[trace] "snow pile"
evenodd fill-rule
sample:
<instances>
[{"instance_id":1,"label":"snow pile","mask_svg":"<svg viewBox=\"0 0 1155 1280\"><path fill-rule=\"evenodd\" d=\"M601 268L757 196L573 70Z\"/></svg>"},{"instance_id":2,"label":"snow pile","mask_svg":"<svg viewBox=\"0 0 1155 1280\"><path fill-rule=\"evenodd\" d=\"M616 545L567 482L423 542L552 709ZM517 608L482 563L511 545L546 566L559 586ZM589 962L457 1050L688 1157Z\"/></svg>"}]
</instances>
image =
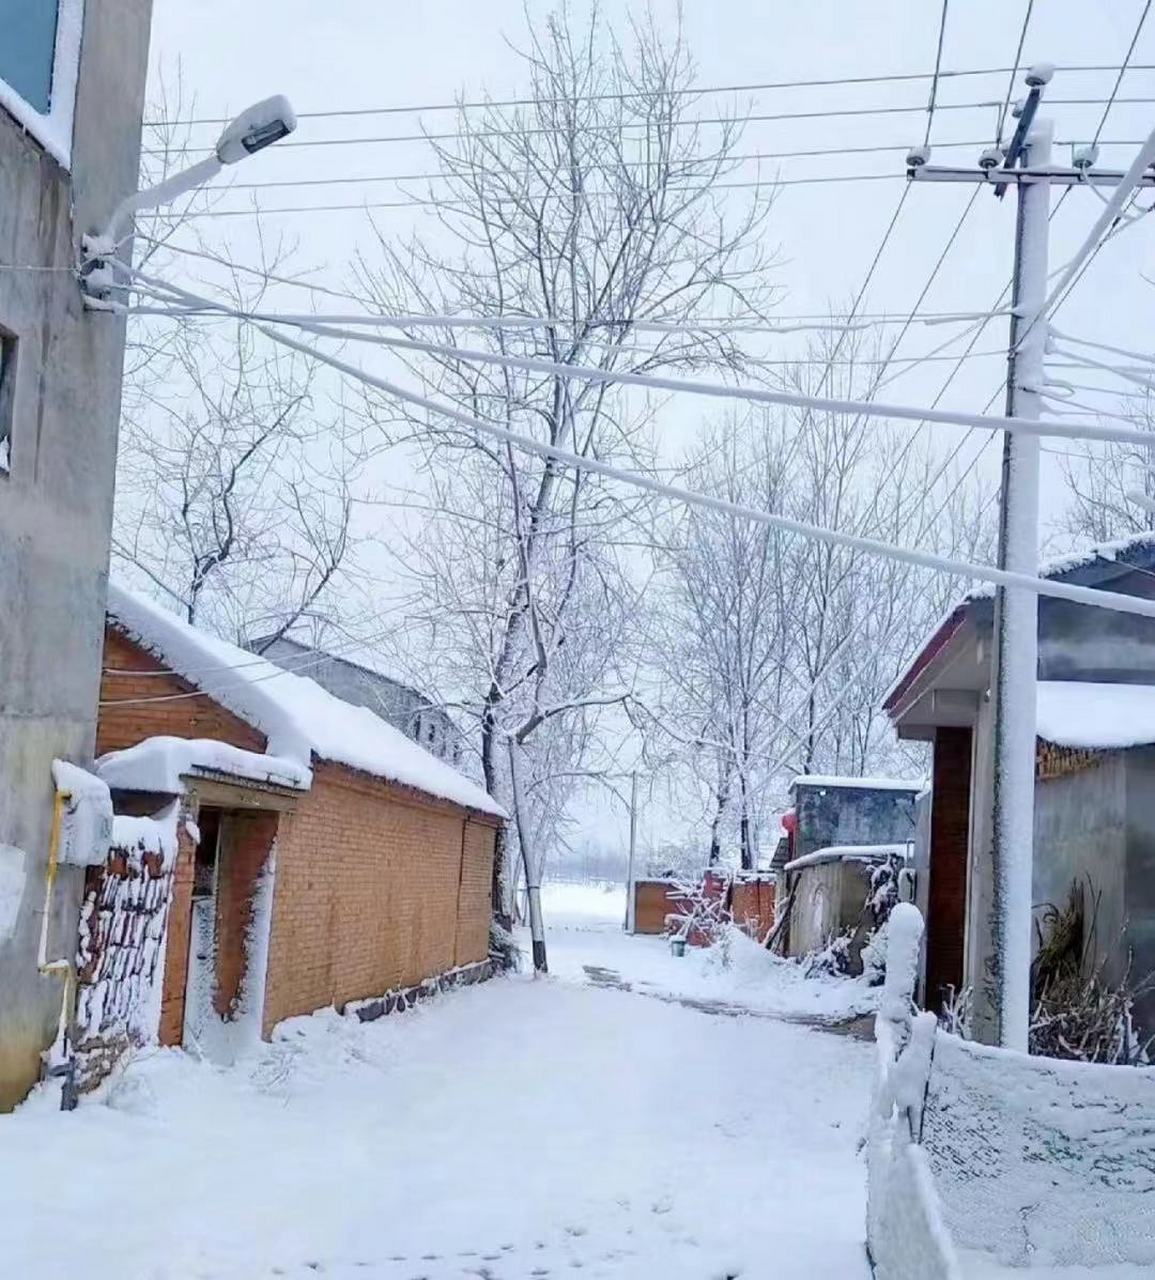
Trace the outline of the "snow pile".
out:
<instances>
[{"instance_id":1,"label":"snow pile","mask_svg":"<svg viewBox=\"0 0 1155 1280\"><path fill-rule=\"evenodd\" d=\"M307 769L313 756L343 765L479 811L505 817L503 809L478 785L419 746L367 708L347 704L307 677L299 676L194 627L140 595L110 583L107 613L128 636L171 669L266 736L269 755L288 759Z\"/></svg>"},{"instance_id":2,"label":"snow pile","mask_svg":"<svg viewBox=\"0 0 1155 1280\"><path fill-rule=\"evenodd\" d=\"M107 753L97 761L97 772L107 787L177 795L185 792L183 777L198 771L218 772L257 782L305 790L311 785L311 771L295 760L243 750L213 739L187 739L158 735L124 750Z\"/></svg>"},{"instance_id":3,"label":"snow pile","mask_svg":"<svg viewBox=\"0 0 1155 1280\"><path fill-rule=\"evenodd\" d=\"M626 892L625 885L598 881L586 882L547 880L541 887L542 909L551 929L564 928L588 928L595 924L620 927L624 925L626 909Z\"/></svg>"},{"instance_id":4,"label":"snow pile","mask_svg":"<svg viewBox=\"0 0 1155 1280\"><path fill-rule=\"evenodd\" d=\"M51 763L54 785L64 801L57 851L57 860L64 865L83 866L101 865L104 861L109 849L113 820L113 806L107 785L96 776L69 762L57 759Z\"/></svg>"},{"instance_id":5,"label":"snow pile","mask_svg":"<svg viewBox=\"0 0 1155 1280\"><path fill-rule=\"evenodd\" d=\"M1040 738L1059 746L1087 749L1119 749L1155 743L1155 685L1102 683L1077 681L1040 681L1037 686L1037 731Z\"/></svg>"},{"instance_id":6,"label":"snow pile","mask_svg":"<svg viewBox=\"0 0 1155 1280\"><path fill-rule=\"evenodd\" d=\"M883 998L876 1020L877 1059L875 1084L868 1124L867 1151L868 1181L867 1234L876 1280L960 1280L959 1264L923 1151L916 1142L935 1036L935 1020L932 1014L912 1015L918 956L924 928L921 914L911 904L899 903L888 919L889 953Z\"/></svg>"},{"instance_id":7,"label":"snow pile","mask_svg":"<svg viewBox=\"0 0 1155 1280\"><path fill-rule=\"evenodd\" d=\"M1155 1070L1087 1064L1032 1057L971 1043L940 1031L936 1040L922 1135L952 1234L962 1246L991 1252L1006 1265L1107 1266L1155 1267Z\"/></svg>"},{"instance_id":8,"label":"snow pile","mask_svg":"<svg viewBox=\"0 0 1155 1280\"><path fill-rule=\"evenodd\" d=\"M1039 565L1038 576L1045 579L1059 578L1084 568L1089 568L1098 562L1121 563L1125 564L1149 558L1136 554L1155 547L1155 533L1145 532L1122 539L1110 540L1066 554L1048 558ZM995 590L994 585L987 583L979 586L968 592L963 601L993 597Z\"/></svg>"}]
</instances>

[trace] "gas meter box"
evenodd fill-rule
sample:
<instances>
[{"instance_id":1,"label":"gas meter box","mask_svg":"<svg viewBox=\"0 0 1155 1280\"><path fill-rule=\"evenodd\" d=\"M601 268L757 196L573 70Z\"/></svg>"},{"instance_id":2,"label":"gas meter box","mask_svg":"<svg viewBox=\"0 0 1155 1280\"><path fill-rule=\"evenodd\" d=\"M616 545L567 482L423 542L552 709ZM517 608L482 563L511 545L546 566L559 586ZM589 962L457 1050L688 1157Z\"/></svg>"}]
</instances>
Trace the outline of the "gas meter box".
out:
<instances>
[{"instance_id":1,"label":"gas meter box","mask_svg":"<svg viewBox=\"0 0 1155 1280\"><path fill-rule=\"evenodd\" d=\"M57 860L62 864L78 866L102 865L108 855L112 834L113 810L109 789L99 778L68 762L54 761L53 774L57 789L64 799Z\"/></svg>"}]
</instances>

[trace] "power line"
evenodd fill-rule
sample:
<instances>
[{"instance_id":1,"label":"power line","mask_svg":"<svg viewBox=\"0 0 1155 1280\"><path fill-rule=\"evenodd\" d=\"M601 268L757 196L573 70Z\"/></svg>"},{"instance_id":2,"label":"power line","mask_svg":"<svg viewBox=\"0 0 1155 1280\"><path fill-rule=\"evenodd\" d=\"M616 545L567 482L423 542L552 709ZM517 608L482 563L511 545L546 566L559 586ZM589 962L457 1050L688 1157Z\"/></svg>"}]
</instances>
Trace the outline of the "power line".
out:
<instances>
[{"instance_id":1,"label":"power line","mask_svg":"<svg viewBox=\"0 0 1155 1280\"><path fill-rule=\"evenodd\" d=\"M1033 7L1034 0L1027 0L1026 9L1013 64L1008 79L1007 87L1003 103L998 115L995 133L995 146L1000 145L1004 126L1020 64L1021 58Z\"/></svg>"},{"instance_id":2,"label":"power line","mask_svg":"<svg viewBox=\"0 0 1155 1280\"><path fill-rule=\"evenodd\" d=\"M1034 434L1144 442L1155 446L1155 438L1148 433L1107 427L1097 423L1041 424L1031 419L1006 416L991 418L952 411L922 409L915 406L815 397L761 388L739 387L558 362L539 358L514 356L404 338L362 334L350 329L332 328L306 320L282 321L277 317L242 311L205 299L174 285L129 268L130 275L179 299L216 309L218 313L255 323L262 333L278 342L293 345L286 337L265 326L284 322L318 335L446 356L459 360L595 382L801 408L834 413L962 425L976 425L989 430L1021 431ZM121 304L109 304L111 309L123 312ZM176 311L173 316L180 318L187 311Z\"/></svg>"},{"instance_id":3,"label":"power line","mask_svg":"<svg viewBox=\"0 0 1155 1280\"><path fill-rule=\"evenodd\" d=\"M941 18L936 53L935 65L930 88L927 110L927 116L924 145L929 144L934 113L941 66L949 0L942 0Z\"/></svg>"},{"instance_id":4,"label":"power line","mask_svg":"<svg viewBox=\"0 0 1155 1280\"><path fill-rule=\"evenodd\" d=\"M1146 617L1155 617L1155 601L962 561L814 525L651 479L643 474L619 468L594 457L580 455L521 435L503 426L407 390L330 355L312 345L269 330L261 330L273 340L316 359L387 394L480 433L492 436L522 451L545 457L576 469L599 474L684 505L701 507L784 530L811 539L849 547L871 554L959 576Z\"/></svg>"},{"instance_id":5,"label":"power line","mask_svg":"<svg viewBox=\"0 0 1155 1280\"><path fill-rule=\"evenodd\" d=\"M473 203L462 199L418 198L381 202L372 201L305 206L267 207L254 206L248 209L212 209L187 212L181 216L187 220L206 218L263 216L309 213L428 207L469 211ZM711 183L698 187L667 187L663 189L666 193L681 194L697 193L704 195L720 190L759 190L769 193L783 187L853 182L892 181L908 181L904 173L894 173L859 175L849 174L830 176L727 183ZM591 197L618 198L619 193L611 191L583 191L567 193L583 199ZM515 197L497 199L489 203L500 204L518 203Z\"/></svg>"},{"instance_id":6,"label":"power line","mask_svg":"<svg viewBox=\"0 0 1155 1280\"><path fill-rule=\"evenodd\" d=\"M267 180L231 183L221 189L222 194L233 191L304 186L322 186L385 182L452 181L457 175L445 172L419 172L404 174L377 174L311 178ZM726 166L777 160L865 154L897 154L903 152L906 143L889 143L863 146L800 149L791 151L742 153L726 156ZM589 167L598 170L625 168L652 168L652 161L640 160L619 160L614 165L598 164ZM937 149L958 148L977 148L985 145L980 141L937 143ZM686 161L678 164L679 171L690 169L696 164L711 166L717 163L708 156L699 161ZM501 171L483 168L471 169L470 175L490 176ZM520 177L538 176L537 172L527 170L516 175ZM556 172L565 172L565 164L560 162Z\"/></svg>"},{"instance_id":7,"label":"power line","mask_svg":"<svg viewBox=\"0 0 1155 1280\"><path fill-rule=\"evenodd\" d=\"M282 141L278 146L279 153L292 148L448 141L458 139L485 139L509 137L521 138L557 134L556 128L530 127L522 129L488 129L361 137L343 137ZM835 108L796 112L762 113L731 117L698 117L670 122L666 128L695 128L703 126L728 126L788 120L855 118L869 116L920 114L926 110L925 106L881 106L866 108ZM986 101L939 105L938 110L966 111L997 107L999 103ZM618 131L624 128L652 128L648 122L590 126L590 132ZM160 156L171 154L169 149L144 149L141 154ZM214 147L186 148L188 154L207 154L214 151ZM1092 99L1088 101L1098 104L1102 99Z\"/></svg>"},{"instance_id":8,"label":"power line","mask_svg":"<svg viewBox=\"0 0 1155 1280\"><path fill-rule=\"evenodd\" d=\"M644 91L594 94L579 94L563 98L538 98L532 97L441 102L425 104L333 109L296 112L298 119L318 119L481 110L566 103L630 100L652 96ZM919 72L765 82L673 89L664 92L671 97L697 97L728 93L740 93L887 83L910 83L932 79L934 73ZM939 70L936 76L939 80L969 78L1010 74L1013 78L1018 68L1003 67ZM144 126L150 128L226 124L231 122L231 116L145 120ZM1113 64L1069 64L1057 69L1069 73L1090 73L1113 72L1118 68ZM1155 65L1135 66L1133 70L1155 70Z\"/></svg>"},{"instance_id":9,"label":"power line","mask_svg":"<svg viewBox=\"0 0 1155 1280\"><path fill-rule=\"evenodd\" d=\"M533 136L556 135L557 129L531 127L522 129L464 130L430 133L290 140L278 143L278 152L299 148L441 142L461 139L524 138ZM753 123L818 119L840 119L880 116L921 114L927 110L923 104L861 108L840 108L794 112L760 113L729 117L700 117L670 122L666 128L697 128L703 126L743 126ZM937 103L936 111L968 111L998 109L1001 104L993 99L959 103ZM1101 105L1105 100L1101 98L1048 98L1048 106L1072 106ZM587 133L636 128L652 128L649 122L640 122L588 127ZM1113 100L1128 105L1149 105L1155 101L1153 97L1132 97ZM144 148L141 155L164 157L172 154L172 149ZM215 151L214 147L180 148L187 155L204 155Z\"/></svg>"},{"instance_id":10,"label":"power line","mask_svg":"<svg viewBox=\"0 0 1155 1280\"><path fill-rule=\"evenodd\" d=\"M1116 100L1118 92L1150 10L1152 0L1146 0L1131 41L1123 61L1119 66L1118 74L1093 138L1093 143L1097 143L1104 127L1109 114Z\"/></svg>"},{"instance_id":11,"label":"power line","mask_svg":"<svg viewBox=\"0 0 1155 1280\"><path fill-rule=\"evenodd\" d=\"M727 334L767 334L820 329L841 329L848 326L834 323L834 313L773 313L776 322L817 322L798 329L784 329L781 323L756 323L739 316L707 316L668 322L648 317L628 321L598 320L518 315L478 316L446 315L379 315L341 318L342 322L367 321L393 327L440 327L458 329L588 327L626 327L644 332L699 333L714 327L724 328ZM170 243L142 234L140 238L153 246L222 266L228 270L295 287L319 294L371 306L373 299L307 281L280 275L233 261L218 254ZM925 312L914 322L931 326L987 320L1007 312L996 310L992 312ZM901 314L857 312L854 320L863 327L908 323ZM303 318L321 320L321 315L311 315ZM125 269L131 270L127 264L117 263Z\"/></svg>"}]
</instances>

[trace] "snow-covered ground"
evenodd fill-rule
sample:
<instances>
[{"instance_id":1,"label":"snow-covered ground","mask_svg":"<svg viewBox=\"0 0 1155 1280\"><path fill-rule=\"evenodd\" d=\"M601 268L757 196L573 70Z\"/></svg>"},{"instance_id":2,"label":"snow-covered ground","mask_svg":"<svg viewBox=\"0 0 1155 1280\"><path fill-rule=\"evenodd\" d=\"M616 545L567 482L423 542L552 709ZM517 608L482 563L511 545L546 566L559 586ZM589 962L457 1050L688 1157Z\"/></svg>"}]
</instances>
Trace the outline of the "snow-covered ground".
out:
<instances>
[{"instance_id":1,"label":"snow-covered ground","mask_svg":"<svg viewBox=\"0 0 1155 1280\"><path fill-rule=\"evenodd\" d=\"M684 957L674 957L665 938L624 934L625 893L621 885L546 883L542 892L551 973L568 980L599 979L609 981L615 976L637 993L723 1005L735 1005L754 1012L801 1020L838 1022L874 1011L878 990L858 980L835 978L807 978L801 965L772 956L735 930L727 946L707 949L688 948Z\"/></svg>"},{"instance_id":2,"label":"snow-covered ground","mask_svg":"<svg viewBox=\"0 0 1155 1280\"><path fill-rule=\"evenodd\" d=\"M285 1023L274 1042L231 1068L217 1068L175 1051L159 1051L135 1063L103 1096L64 1116L47 1090L0 1124L0 1251L5 1275L54 1280L207 1280L263 1280L267 1277L513 1280L579 1274L623 1280L742 1280L869 1276L863 1245L863 1167L857 1152L872 1069L868 1043L762 1017L717 1017L674 1003L588 983L513 977L442 996L413 1012L362 1025L329 1013ZM603 927L586 939L594 953L613 933ZM550 936L559 961L569 950L559 929Z\"/></svg>"},{"instance_id":3,"label":"snow-covered ground","mask_svg":"<svg viewBox=\"0 0 1155 1280\"><path fill-rule=\"evenodd\" d=\"M620 892L555 886L545 894L553 975L544 981L523 974L441 996L414 1011L365 1025L330 1012L293 1020L232 1067L214 1066L177 1051L153 1051L70 1115L59 1114L55 1090L44 1089L14 1115L0 1118L0 1253L4 1276L47 1280L314 1280L459 1280L463 1277L514 1280L581 1275L611 1280L866 1280L862 1136L873 1067L872 1044L766 1014L835 1016L857 1006L845 983L822 984L814 997L792 968L741 952L727 968L696 954L675 960L659 940L622 936ZM1118 1280L1109 1272L1045 1272L1071 1280ZM972 1257L967 1276L1004 1275Z\"/></svg>"}]
</instances>

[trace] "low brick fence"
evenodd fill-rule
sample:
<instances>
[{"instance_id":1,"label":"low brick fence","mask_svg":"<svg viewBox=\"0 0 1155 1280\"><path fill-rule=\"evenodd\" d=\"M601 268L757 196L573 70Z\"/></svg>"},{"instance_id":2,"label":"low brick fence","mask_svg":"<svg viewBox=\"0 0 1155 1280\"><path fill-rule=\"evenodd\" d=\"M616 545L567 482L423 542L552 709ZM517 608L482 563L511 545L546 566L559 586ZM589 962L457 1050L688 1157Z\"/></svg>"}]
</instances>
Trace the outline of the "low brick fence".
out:
<instances>
[{"instance_id":1,"label":"low brick fence","mask_svg":"<svg viewBox=\"0 0 1155 1280\"><path fill-rule=\"evenodd\" d=\"M94 1088L115 1066L125 1053L155 1038L159 1021L167 923L178 839L175 807L161 822L150 818L115 817L112 844L105 864L87 869L76 962L77 980L74 1026L76 1089L82 1092Z\"/></svg>"},{"instance_id":2,"label":"low brick fence","mask_svg":"<svg viewBox=\"0 0 1155 1280\"><path fill-rule=\"evenodd\" d=\"M487 980L499 971L497 962L493 958L451 970L413 985L387 992L378 997L348 1002L342 1009L342 1014L355 1016L362 1022L377 1020L381 1017L411 1009L420 1002L438 994L457 988L476 984Z\"/></svg>"}]
</instances>

